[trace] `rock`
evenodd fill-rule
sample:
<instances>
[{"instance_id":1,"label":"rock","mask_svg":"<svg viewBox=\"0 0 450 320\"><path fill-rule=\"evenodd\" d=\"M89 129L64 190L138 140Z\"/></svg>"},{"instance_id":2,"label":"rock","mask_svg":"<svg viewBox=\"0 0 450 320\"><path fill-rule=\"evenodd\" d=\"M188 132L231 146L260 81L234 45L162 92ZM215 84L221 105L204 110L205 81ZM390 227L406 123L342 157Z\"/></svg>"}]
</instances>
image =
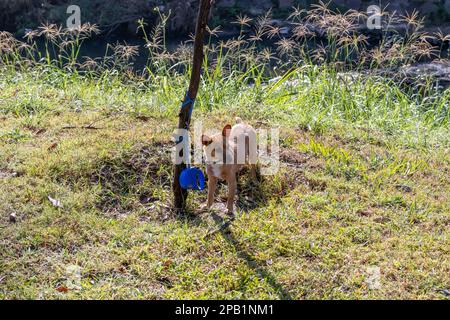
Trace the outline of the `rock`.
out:
<instances>
[{"instance_id":1,"label":"rock","mask_svg":"<svg viewBox=\"0 0 450 320\"><path fill-rule=\"evenodd\" d=\"M288 9L292 7L293 7L294 3L294 1L292 0L279 0L279 5L278 5L280 9Z\"/></svg>"},{"instance_id":2,"label":"rock","mask_svg":"<svg viewBox=\"0 0 450 320\"><path fill-rule=\"evenodd\" d=\"M61 201L58 200L53 198L50 196L48 196L48 200L51 202L54 207L62 209L63 207Z\"/></svg>"},{"instance_id":3,"label":"rock","mask_svg":"<svg viewBox=\"0 0 450 320\"><path fill-rule=\"evenodd\" d=\"M442 294L443 294L448 297L450 296L450 291L446 289L442 290L441 289Z\"/></svg>"},{"instance_id":4,"label":"rock","mask_svg":"<svg viewBox=\"0 0 450 320\"><path fill-rule=\"evenodd\" d=\"M365 281L367 285L370 290L377 290L381 288L380 280L381 276L381 271L379 267L377 266L370 266L372 267L368 267L366 272Z\"/></svg>"},{"instance_id":5,"label":"rock","mask_svg":"<svg viewBox=\"0 0 450 320\"><path fill-rule=\"evenodd\" d=\"M445 90L450 87L450 63L447 59L447 61L436 61L428 63L417 64L412 66L407 66L402 68L402 72L404 73L407 78L418 79L430 76L434 77L438 83L439 86Z\"/></svg>"},{"instance_id":6,"label":"rock","mask_svg":"<svg viewBox=\"0 0 450 320\"><path fill-rule=\"evenodd\" d=\"M169 21L169 30L172 32L176 32L187 33L195 31L195 26L197 11L197 9L192 1L176 0L175 1L168 3L166 10L172 13L171 17Z\"/></svg>"},{"instance_id":7,"label":"rock","mask_svg":"<svg viewBox=\"0 0 450 320\"><path fill-rule=\"evenodd\" d=\"M337 6L341 6L341 7L346 5L346 0L335 0L333 3Z\"/></svg>"},{"instance_id":8,"label":"rock","mask_svg":"<svg viewBox=\"0 0 450 320\"><path fill-rule=\"evenodd\" d=\"M217 7L222 8L231 8L236 6L236 0L219 0L216 5Z\"/></svg>"},{"instance_id":9,"label":"rock","mask_svg":"<svg viewBox=\"0 0 450 320\"><path fill-rule=\"evenodd\" d=\"M16 213L11 213L9 216L9 222L12 223L16 223L17 221Z\"/></svg>"},{"instance_id":10,"label":"rock","mask_svg":"<svg viewBox=\"0 0 450 320\"><path fill-rule=\"evenodd\" d=\"M236 7L240 8L242 12L247 12L252 15L258 16L263 14L267 12L267 10L273 7L273 3L272 0L237 0L236 3Z\"/></svg>"},{"instance_id":11,"label":"rock","mask_svg":"<svg viewBox=\"0 0 450 320\"><path fill-rule=\"evenodd\" d=\"M446 0L443 6L448 14L450 14L450 0Z\"/></svg>"},{"instance_id":12,"label":"rock","mask_svg":"<svg viewBox=\"0 0 450 320\"><path fill-rule=\"evenodd\" d=\"M389 11L398 11L398 12L403 14L406 11L410 11L410 0L397 0L399 1L391 2L389 3L387 9Z\"/></svg>"},{"instance_id":13,"label":"rock","mask_svg":"<svg viewBox=\"0 0 450 320\"><path fill-rule=\"evenodd\" d=\"M290 34L291 30L289 27L284 27L280 28L280 35L284 36L288 36Z\"/></svg>"},{"instance_id":14,"label":"rock","mask_svg":"<svg viewBox=\"0 0 450 320\"><path fill-rule=\"evenodd\" d=\"M403 70L406 74L415 76L430 75L437 77L450 77L450 62L444 61L440 62L435 62L419 64L414 66L405 67Z\"/></svg>"},{"instance_id":15,"label":"rock","mask_svg":"<svg viewBox=\"0 0 450 320\"><path fill-rule=\"evenodd\" d=\"M361 8L361 2L363 1L359 0L348 0L347 3L348 8L358 10Z\"/></svg>"},{"instance_id":16,"label":"rock","mask_svg":"<svg viewBox=\"0 0 450 320\"><path fill-rule=\"evenodd\" d=\"M439 6L437 3L429 2L428 1L422 5L419 9L419 11L423 14L430 15L428 14L433 14L439 11Z\"/></svg>"},{"instance_id":17,"label":"rock","mask_svg":"<svg viewBox=\"0 0 450 320\"><path fill-rule=\"evenodd\" d=\"M254 16L259 16L263 14L265 10L258 8L253 7L249 9L249 13Z\"/></svg>"},{"instance_id":18,"label":"rock","mask_svg":"<svg viewBox=\"0 0 450 320\"><path fill-rule=\"evenodd\" d=\"M396 189L400 191L407 192L405 193L410 193L412 192L412 188L410 186L406 185L397 184L396 186L395 184Z\"/></svg>"},{"instance_id":19,"label":"rock","mask_svg":"<svg viewBox=\"0 0 450 320\"><path fill-rule=\"evenodd\" d=\"M4 179L13 177L17 177L19 175L15 172L13 172L6 170L1 170L0 168L0 179Z\"/></svg>"},{"instance_id":20,"label":"rock","mask_svg":"<svg viewBox=\"0 0 450 320\"><path fill-rule=\"evenodd\" d=\"M271 19L269 23L269 24L273 26L282 27L287 26L288 23L286 21L278 19Z\"/></svg>"},{"instance_id":21,"label":"rock","mask_svg":"<svg viewBox=\"0 0 450 320\"><path fill-rule=\"evenodd\" d=\"M362 1L360 0L338 0L332 2L339 7L343 7L349 9L354 9L359 10L361 7Z\"/></svg>"}]
</instances>

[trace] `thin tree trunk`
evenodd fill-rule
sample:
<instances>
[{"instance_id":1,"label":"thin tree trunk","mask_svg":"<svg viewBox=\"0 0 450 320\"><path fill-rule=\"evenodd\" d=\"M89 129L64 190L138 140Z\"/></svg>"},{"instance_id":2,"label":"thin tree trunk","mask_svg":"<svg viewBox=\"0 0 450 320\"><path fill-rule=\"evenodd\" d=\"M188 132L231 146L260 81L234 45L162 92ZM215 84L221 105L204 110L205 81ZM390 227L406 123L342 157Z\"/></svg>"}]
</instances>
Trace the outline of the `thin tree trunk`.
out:
<instances>
[{"instance_id":1,"label":"thin tree trunk","mask_svg":"<svg viewBox=\"0 0 450 320\"><path fill-rule=\"evenodd\" d=\"M193 101L196 97L199 89L201 70L204 56L203 47L203 43L211 6L211 0L201 0L200 3L197 21L194 45L194 53L192 71L188 93L189 98ZM179 178L182 171L186 168L186 164L182 163L174 166L174 179L173 183L174 203L174 208L179 212L185 210L186 200L188 194L187 190L182 189L179 182ZM191 118L190 110L192 106L192 102L184 105L180 111L178 129L188 129L190 124Z\"/></svg>"}]
</instances>

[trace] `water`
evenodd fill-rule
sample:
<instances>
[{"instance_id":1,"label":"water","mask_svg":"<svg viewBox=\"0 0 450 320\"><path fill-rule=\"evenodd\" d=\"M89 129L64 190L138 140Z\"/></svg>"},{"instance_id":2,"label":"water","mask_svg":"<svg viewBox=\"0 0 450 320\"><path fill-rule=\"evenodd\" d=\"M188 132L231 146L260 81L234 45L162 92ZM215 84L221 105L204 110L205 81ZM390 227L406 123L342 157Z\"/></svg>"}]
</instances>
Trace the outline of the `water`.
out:
<instances>
[{"instance_id":1,"label":"water","mask_svg":"<svg viewBox=\"0 0 450 320\"><path fill-rule=\"evenodd\" d=\"M103 59L107 53L108 56L112 55L112 50L110 46L116 44L124 44L132 46L138 46L139 53L132 59L133 66L135 70L143 70L146 66L149 53L148 49L145 47L146 43L144 39L133 37L111 36L106 37L101 37L85 40L81 46L78 62L82 62L84 57L88 57L95 60L96 58ZM173 51L183 42L184 42L190 39L187 37L180 37L176 38L173 38L166 41L166 46L169 51ZM36 41L40 52L45 52L45 41L42 39L37 39ZM55 58L53 53L50 52L52 58Z\"/></svg>"}]
</instances>

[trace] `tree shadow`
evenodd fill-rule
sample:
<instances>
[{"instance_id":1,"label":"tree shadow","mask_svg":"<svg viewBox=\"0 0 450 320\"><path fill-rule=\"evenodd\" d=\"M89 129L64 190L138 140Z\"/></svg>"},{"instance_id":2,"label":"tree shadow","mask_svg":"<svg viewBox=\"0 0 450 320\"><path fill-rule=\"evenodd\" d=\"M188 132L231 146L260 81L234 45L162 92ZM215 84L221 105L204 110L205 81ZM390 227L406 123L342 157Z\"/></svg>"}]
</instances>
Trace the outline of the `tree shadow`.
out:
<instances>
[{"instance_id":1,"label":"tree shadow","mask_svg":"<svg viewBox=\"0 0 450 320\"><path fill-rule=\"evenodd\" d=\"M239 243L233 236L230 231L229 228L233 220L226 221L220 216L216 213L212 213L212 218L216 223L218 227L216 231L221 233L223 237L228 243L234 247L236 251L239 258L246 262L247 266L253 270L259 278L269 284L276 292L280 299L285 300L292 300L292 298L288 291L284 289L280 283L278 283L274 276L269 272L262 267L255 259L252 255L245 251Z\"/></svg>"}]
</instances>

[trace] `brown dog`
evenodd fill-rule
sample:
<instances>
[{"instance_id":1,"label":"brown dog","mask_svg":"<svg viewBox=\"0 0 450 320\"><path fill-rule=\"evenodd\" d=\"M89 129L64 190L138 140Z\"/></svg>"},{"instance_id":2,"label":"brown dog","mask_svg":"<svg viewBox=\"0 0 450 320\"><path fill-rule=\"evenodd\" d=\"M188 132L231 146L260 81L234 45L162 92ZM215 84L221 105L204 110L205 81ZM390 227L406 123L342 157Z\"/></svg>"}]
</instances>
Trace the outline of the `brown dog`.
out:
<instances>
[{"instance_id":1,"label":"brown dog","mask_svg":"<svg viewBox=\"0 0 450 320\"><path fill-rule=\"evenodd\" d=\"M221 133L212 136L202 135L202 142L206 160L208 180L208 194L207 209L211 207L214 201L214 195L217 185L218 179L223 179L227 181L228 187L228 196L227 207L229 215L234 213L234 202L237 186L237 173L244 165L251 165L251 170L252 178L256 179L257 146L255 129L249 125L242 122L241 118L236 118L236 125L232 127L229 124L224 127Z\"/></svg>"}]
</instances>

